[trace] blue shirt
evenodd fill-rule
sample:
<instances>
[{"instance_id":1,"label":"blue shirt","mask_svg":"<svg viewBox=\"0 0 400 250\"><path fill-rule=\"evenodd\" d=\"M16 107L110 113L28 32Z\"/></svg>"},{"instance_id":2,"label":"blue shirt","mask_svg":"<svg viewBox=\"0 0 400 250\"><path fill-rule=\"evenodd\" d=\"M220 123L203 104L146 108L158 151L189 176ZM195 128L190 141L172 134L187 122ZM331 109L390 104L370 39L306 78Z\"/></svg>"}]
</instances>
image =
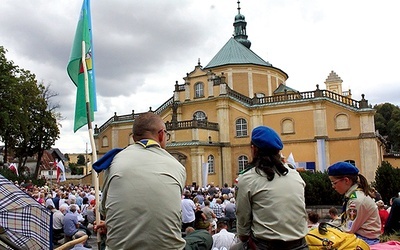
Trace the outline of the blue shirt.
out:
<instances>
[{"instance_id":1,"label":"blue shirt","mask_svg":"<svg viewBox=\"0 0 400 250\"><path fill-rule=\"evenodd\" d=\"M63 227L65 235L70 237L74 235L78 230L77 226L78 222L78 218L76 214L69 212L65 215L64 219L64 223Z\"/></svg>"}]
</instances>

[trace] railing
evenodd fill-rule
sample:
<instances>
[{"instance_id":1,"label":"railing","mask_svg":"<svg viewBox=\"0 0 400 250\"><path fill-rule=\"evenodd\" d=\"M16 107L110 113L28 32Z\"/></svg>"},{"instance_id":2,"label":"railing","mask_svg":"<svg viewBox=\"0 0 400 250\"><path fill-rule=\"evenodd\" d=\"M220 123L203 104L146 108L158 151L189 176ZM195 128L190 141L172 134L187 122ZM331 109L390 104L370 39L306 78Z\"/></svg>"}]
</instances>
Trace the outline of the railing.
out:
<instances>
[{"instance_id":1,"label":"railing","mask_svg":"<svg viewBox=\"0 0 400 250\"><path fill-rule=\"evenodd\" d=\"M159 107L154 111L155 114L159 114L166 109L171 105L173 104L173 100L174 100L172 96L171 98L170 98Z\"/></svg>"},{"instance_id":2,"label":"railing","mask_svg":"<svg viewBox=\"0 0 400 250\"><path fill-rule=\"evenodd\" d=\"M185 120L187 121L166 122L166 129L169 130L175 130L193 128L201 128L211 130L219 131L219 127L218 123L210 122L206 121L194 120Z\"/></svg>"},{"instance_id":3,"label":"railing","mask_svg":"<svg viewBox=\"0 0 400 250\"><path fill-rule=\"evenodd\" d=\"M227 86L227 92L228 96L230 96L236 98L236 99L245 103L249 105L252 105L252 99L248 97L241 94L240 93L233 90Z\"/></svg>"},{"instance_id":4,"label":"railing","mask_svg":"<svg viewBox=\"0 0 400 250\"><path fill-rule=\"evenodd\" d=\"M286 92L282 94L271 96L250 98L240 93L233 90L227 86L227 95L250 106L262 104L269 104L292 101L316 99L317 98L327 98L348 106L357 109L369 108L368 101L364 99L364 94L359 102L346 96L327 90L320 90L318 85L315 91L300 92L288 93ZM166 123L167 129L172 130L176 129L199 128L214 130L218 131L219 127L218 123L208 122L209 121L189 120L184 121L175 121ZM112 123L120 121L132 121L140 114L134 114L118 116L115 114L99 128L95 127L95 134L98 134L107 128ZM174 97L171 97L153 112L159 114L166 109L173 105L174 101ZM181 90L185 86L181 85L176 85L177 89Z\"/></svg>"},{"instance_id":5,"label":"railing","mask_svg":"<svg viewBox=\"0 0 400 250\"><path fill-rule=\"evenodd\" d=\"M321 90L317 87L316 91L299 92L291 93L286 93L279 95L262 97L258 97L250 98L235 91L227 87L227 94L232 97L251 106L259 104L269 104L283 102L301 100L313 99L322 97L327 98L357 109L368 108L368 101L364 99L364 95L362 95L362 100L358 101L355 100L328 90Z\"/></svg>"},{"instance_id":6,"label":"railing","mask_svg":"<svg viewBox=\"0 0 400 250\"><path fill-rule=\"evenodd\" d=\"M98 134L105 130L110 124L121 121L132 121L141 113L136 114L132 114L126 115L117 116L115 112L113 117L112 117L108 120L101 126L99 128L95 127L94 132L94 134Z\"/></svg>"}]
</instances>

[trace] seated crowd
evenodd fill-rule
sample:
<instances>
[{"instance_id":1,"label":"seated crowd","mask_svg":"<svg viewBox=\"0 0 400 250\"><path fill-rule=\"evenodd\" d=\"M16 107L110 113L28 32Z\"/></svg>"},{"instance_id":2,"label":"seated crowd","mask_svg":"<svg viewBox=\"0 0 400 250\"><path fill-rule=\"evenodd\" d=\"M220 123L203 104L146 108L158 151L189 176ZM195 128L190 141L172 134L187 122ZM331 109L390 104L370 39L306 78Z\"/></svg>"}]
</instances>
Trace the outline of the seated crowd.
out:
<instances>
[{"instance_id":1,"label":"seated crowd","mask_svg":"<svg viewBox=\"0 0 400 250\"><path fill-rule=\"evenodd\" d=\"M182 235L189 241L192 234L199 231L206 231L212 235L212 242L207 243L214 250L227 249L239 242L236 236L236 205L234 195L235 189L226 184L221 188L211 183L205 188L200 188L197 186L186 186L182 195ZM14 183L44 206L53 212L53 241L54 245L59 245L85 235L91 236L92 232L88 227L95 225L95 193L92 187L85 185L76 185L70 184L66 186L58 186L56 183L51 190L47 184L42 187L38 187L30 183ZM400 198L393 197L390 201L390 206L384 204L382 200L376 201L376 205L381 221L381 230L382 234L389 234L400 230L400 223L394 223L393 221L398 219L398 212L400 205ZM308 226L310 230L313 228L318 227L320 216L314 212L309 211L308 216ZM341 218L339 212L333 207L329 210L330 222L336 226L340 225ZM92 247L85 242L81 249ZM396 214L389 215L392 207L394 207Z\"/></svg>"}]
</instances>

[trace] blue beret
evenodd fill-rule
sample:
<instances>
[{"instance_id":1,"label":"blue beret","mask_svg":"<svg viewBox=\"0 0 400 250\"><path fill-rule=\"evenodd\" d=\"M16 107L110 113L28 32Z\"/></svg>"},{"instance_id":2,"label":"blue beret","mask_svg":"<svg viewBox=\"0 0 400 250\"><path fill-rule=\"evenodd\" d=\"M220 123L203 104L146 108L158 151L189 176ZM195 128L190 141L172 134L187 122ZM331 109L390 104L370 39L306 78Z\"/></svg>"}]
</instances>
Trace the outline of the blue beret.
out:
<instances>
[{"instance_id":1,"label":"blue beret","mask_svg":"<svg viewBox=\"0 0 400 250\"><path fill-rule=\"evenodd\" d=\"M252 132L252 136L251 140L253 144L257 147L261 149L267 149L280 150L283 148L283 144L278 134L272 129L268 127L264 126L261 126L254 128Z\"/></svg>"},{"instance_id":2,"label":"blue beret","mask_svg":"<svg viewBox=\"0 0 400 250\"><path fill-rule=\"evenodd\" d=\"M328 175L331 176L335 176L354 175L358 175L359 171L355 166L347 162L337 162L329 167L328 170Z\"/></svg>"}]
</instances>

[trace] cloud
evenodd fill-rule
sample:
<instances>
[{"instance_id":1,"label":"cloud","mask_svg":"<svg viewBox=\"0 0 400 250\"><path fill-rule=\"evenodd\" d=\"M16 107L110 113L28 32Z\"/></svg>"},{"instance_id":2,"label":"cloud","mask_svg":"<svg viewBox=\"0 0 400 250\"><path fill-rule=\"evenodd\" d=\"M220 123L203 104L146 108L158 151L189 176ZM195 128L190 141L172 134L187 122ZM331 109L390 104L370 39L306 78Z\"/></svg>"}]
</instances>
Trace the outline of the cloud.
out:
<instances>
[{"instance_id":1,"label":"cloud","mask_svg":"<svg viewBox=\"0 0 400 250\"><path fill-rule=\"evenodd\" d=\"M300 91L314 90L318 84L325 89L324 82L332 69L343 79L343 89L351 89L355 100L360 100L363 93L372 105L384 102L400 105L397 95L400 91L400 80L398 75L400 52L400 34L398 30L400 2L396 0L388 0L378 4L373 1L358 0L350 1L346 0L306 1L285 0L277 1L254 0L241 2L241 12L246 18L248 35L255 53L289 75L287 85ZM237 10L236 2L208 0L200 1L174 0L131 1L114 0L110 1L91 1L98 102L98 111L95 115L95 124L101 125L116 112L121 115L130 113L147 111L151 107L155 109L173 95L175 81L183 82L182 78L197 65L198 59L204 67L229 39L233 32L233 23ZM73 135L72 128L76 90L67 75L66 69L82 2L66 0L49 1L39 0L4 0L0 6L0 45L8 49L7 58L19 66L36 74L38 80L51 84L53 90L59 94L57 100L61 106L60 111L65 119L61 121L61 137L56 144L63 152L84 152L88 137L85 128Z\"/></svg>"}]
</instances>

